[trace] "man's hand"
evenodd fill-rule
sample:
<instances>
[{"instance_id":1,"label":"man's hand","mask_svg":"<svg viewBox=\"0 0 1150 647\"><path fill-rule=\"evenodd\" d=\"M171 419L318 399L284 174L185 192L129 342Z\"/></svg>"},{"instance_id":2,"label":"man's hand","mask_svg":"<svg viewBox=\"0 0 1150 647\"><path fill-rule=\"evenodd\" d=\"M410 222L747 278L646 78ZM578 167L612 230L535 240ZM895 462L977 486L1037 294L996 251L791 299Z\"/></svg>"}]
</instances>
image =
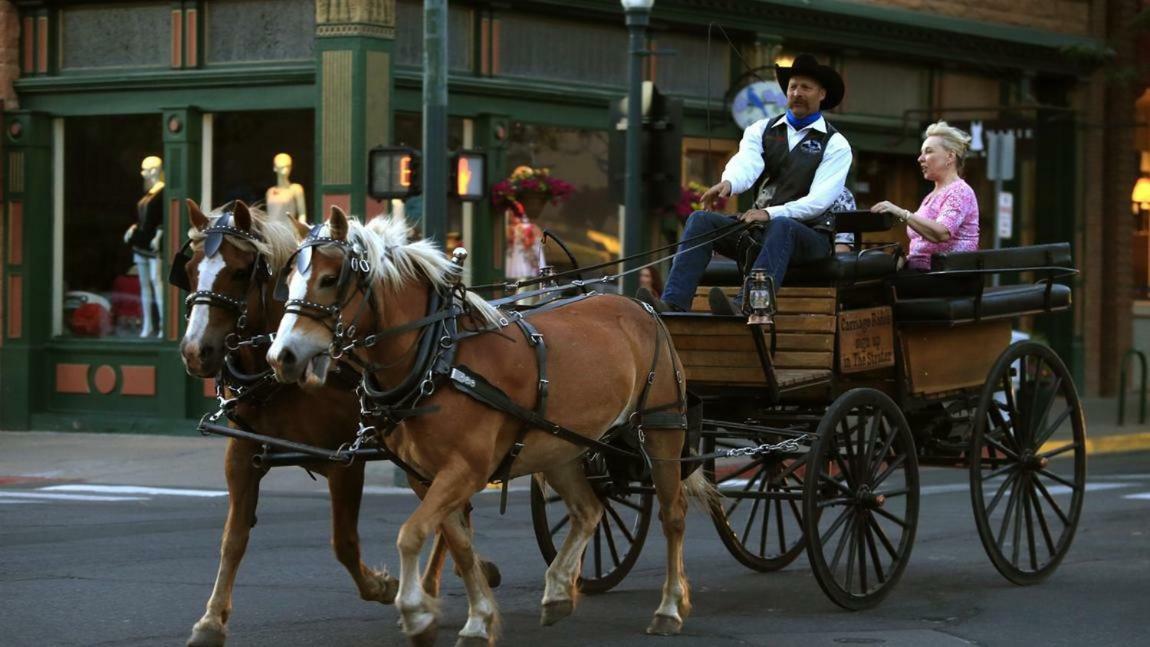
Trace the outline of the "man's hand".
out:
<instances>
[{"instance_id":1,"label":"man's hand","mask_svg":"<svg viewBox=\"0 0 1150 647\"><path fill-rule=\"evenodd\" d=\"M715 198L730 198L732 187L729 181L724 180L708 189L702 196L700 201L705 210L711 210Z\"/></svg>"},{"instance_id":2,"label":"man's hand","mask_svg":"<svg viewBox=\"0 0 1150 647\"><path fill-rule=\"evenodd\" d=\"M770 221L771 217L768 211L760 209L750 209L739 217L739 220L743 222L765 222Z\"/></svg>"}]
</instances>

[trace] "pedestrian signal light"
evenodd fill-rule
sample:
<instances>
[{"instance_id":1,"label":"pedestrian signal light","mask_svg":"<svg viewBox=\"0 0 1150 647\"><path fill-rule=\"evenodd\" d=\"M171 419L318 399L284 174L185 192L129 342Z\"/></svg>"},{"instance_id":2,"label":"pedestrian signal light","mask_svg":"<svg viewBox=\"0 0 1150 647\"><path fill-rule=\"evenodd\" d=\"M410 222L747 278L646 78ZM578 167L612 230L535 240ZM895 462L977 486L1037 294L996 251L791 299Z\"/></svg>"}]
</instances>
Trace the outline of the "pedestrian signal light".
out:
<instances>
[{"instance_id":1,"label":"pedestrian signal light","mask_svg":"<svg viewBox=\"0 0 1150 647\"><path fill-rule=\"evenodd\" d=\"M369 173L368 192L375 200L394 199L406 199L421 193L419 172L420 166L420 152L407 146L381 146L372 149L369 154Z\"/></svg>"},{"instance_id":2,"label":"pedestrian signal light","mask_svg":"<svg viewBox=\"0 0 1150 647\"><path fill-rule=\"evenodd\" d=\"M481 152L464 150L459 152L454 156L452 165L454 192L457 198L462 201L480 201L485 197L486 191L485 155Z\"/></svg>"}]
</instances>

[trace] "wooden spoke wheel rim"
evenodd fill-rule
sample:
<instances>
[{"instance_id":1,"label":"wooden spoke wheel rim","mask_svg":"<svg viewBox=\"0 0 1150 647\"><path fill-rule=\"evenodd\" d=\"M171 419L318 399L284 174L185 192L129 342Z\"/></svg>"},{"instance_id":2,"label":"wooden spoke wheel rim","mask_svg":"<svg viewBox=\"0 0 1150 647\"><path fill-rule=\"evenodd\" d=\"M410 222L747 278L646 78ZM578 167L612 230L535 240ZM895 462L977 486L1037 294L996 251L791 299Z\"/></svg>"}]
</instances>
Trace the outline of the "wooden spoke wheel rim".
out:
<instances>
[{"instance_id":1,"label":"wooden spoke wheel rim","mask_svg":"<svg viewBox=\"0 0 1150 647\"><path fill-rule=\"evenodd\" d=\"M604 513L584 553L581 574L578 584L580 591L587 594L603 593L617 586L632 568L640 555L651 521L653 505L653 493L631 494L615 492L608 485L599 498L604 506ZM541 552L548 565L553 561L569 529L570 519L562 499L554 492L544 492L536 479L531 478L531 508L534 531Z\"/></svg>"},{"instance_id":2,"label":"wooden spoke wheel rim","mask_svg":"<svg viewBox=\"0 0 1150 647\"><path fill-rule=\"evenodd\" d=\"M1063 362L1048 346L1026 340L1009 346L991 370L974 416L969 453L972 504L978 532L985 551L996 569L1009 581L1022 585L1037 583L1050 575L1068 552L1079 520L1085 491L1086 464L1085 423L1081 405L1073 380Z\"/></svg>"},{"instance_id":3,"label":"wooden spoke wheel rim","mask_svg":"<svg viewBox=\"0 0 1150 647\"><path fill-rule=\"evenodd\" d=\"M875 606L890 593L902 574L910 556L916 530L919 501L918 465L912 435L902 413L888 396L874 389L856 388L833 401L818 426L818 434L808 458L803 505L808 557L819 586L834 603L851 611Z\"/></svg>"}]
</instances>

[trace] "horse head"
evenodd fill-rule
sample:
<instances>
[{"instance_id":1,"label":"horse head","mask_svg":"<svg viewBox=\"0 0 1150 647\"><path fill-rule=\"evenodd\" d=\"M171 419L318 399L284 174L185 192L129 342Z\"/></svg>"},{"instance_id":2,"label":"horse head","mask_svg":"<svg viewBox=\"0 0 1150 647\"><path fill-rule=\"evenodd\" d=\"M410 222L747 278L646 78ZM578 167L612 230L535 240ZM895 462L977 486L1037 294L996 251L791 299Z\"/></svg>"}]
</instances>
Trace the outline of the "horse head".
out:
<instances>
[{"instance_id":1,"label":"horse head","mask_svg":"<svg viewBox=\"0 0 1150 647\"><path fill-rule=\"evenodd\" d=\"M187 244L173 263L170 283L190 292L186 300L188 324L180 348L187 372L196 377L212 377L220 372L232 335L243 336L257 333L279 322L271 321L278 313L269 312L271 277L294 247L299 235L290 223L275 223L268 220L263 212L236 201L205 216L195 201L187 200L192 226Z\"/></svg>"}]
</instances>

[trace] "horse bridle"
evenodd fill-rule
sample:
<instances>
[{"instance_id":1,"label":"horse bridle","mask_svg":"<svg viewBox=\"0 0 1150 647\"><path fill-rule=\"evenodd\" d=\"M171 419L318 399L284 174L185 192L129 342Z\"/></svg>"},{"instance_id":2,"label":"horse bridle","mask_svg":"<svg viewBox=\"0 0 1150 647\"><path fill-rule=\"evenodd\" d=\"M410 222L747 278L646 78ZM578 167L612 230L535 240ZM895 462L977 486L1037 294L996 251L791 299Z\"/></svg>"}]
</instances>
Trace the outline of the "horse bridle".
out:
<instances>
[{"instance_id":1,"label":"horse bridle","mask_svg":"<svg viewBox=\"0 0 1150 647\"><path fill-rule=\"evenodd\" d=\"M193 255L191 251L192 241L188 240L174 257L168 279L169 284L190 293L185 299L185 318L190 317L192 308L196 305L223 308L233 312L238 316L236 330L241 331L246 328L247 310L247 298L240 299L211 290L192 290L186 267ZM242 239L252 243L262 243L265 239L258 234L235 227L232 223L233 211L227 211L212 225L202 231L205 237L203 246L205 258L211 258L218 254L225 237L230 236ZM257 253L257 259L251 269L252 277L249 283L248 292L260 286L266 278L271 276L271 271L262 255Z\"/></svg>"}]
</instances>

